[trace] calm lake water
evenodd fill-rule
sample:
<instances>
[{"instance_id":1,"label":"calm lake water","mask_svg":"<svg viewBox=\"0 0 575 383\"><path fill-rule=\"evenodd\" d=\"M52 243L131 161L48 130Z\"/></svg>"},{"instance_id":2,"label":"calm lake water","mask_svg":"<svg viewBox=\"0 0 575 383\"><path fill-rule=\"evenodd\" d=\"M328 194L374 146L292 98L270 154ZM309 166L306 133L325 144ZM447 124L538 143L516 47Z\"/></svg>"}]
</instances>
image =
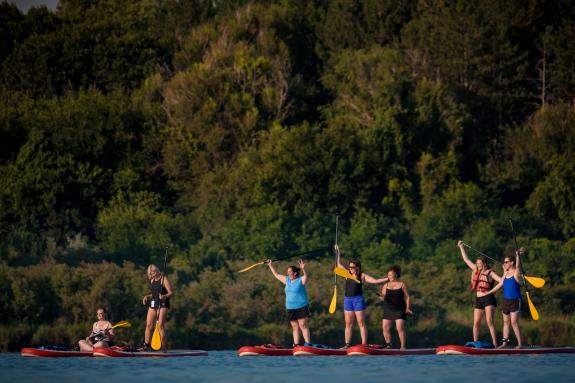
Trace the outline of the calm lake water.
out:
<instances>
[{"instance_id":1,"label":"calm lake water","mask_svg":"<svg viewBox=\"0 0 575 383\"><path fill-rule=\"evenodd\" d=\"M153 359L141 358L37 358L23 357L16 353L0 353L0 382L79 382L84 383L97 382L102 383L125 382L151 383L166 382L186 383L199 382L261 382L272 383L305 381L339 383L349 383L354 381L371 382L395 381L402 383L437 382L471 383L498 382L575 382L575 355L547 355L476 357L470 356L424 356L320 357L237 357L235 351L211 351L207 357Z\"/></svg>"}]
</instances>

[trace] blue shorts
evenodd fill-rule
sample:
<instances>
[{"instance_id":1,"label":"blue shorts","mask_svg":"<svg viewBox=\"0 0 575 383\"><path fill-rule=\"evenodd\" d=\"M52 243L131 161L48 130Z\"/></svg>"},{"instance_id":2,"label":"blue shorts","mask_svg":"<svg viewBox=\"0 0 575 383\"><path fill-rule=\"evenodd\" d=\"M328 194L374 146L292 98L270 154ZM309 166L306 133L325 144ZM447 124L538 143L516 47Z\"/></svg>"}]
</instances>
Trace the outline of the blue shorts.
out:
<instances>
[{"instance_id":1,"label":"blue shorts","mask_svg":"<svg viewBox=\"0 0 575 383\"><path fill-rule=\"evenodd\" d=\"M344 299L344 311L363 311L367 308L366 307L365 301L363 295L358 295L360 296L349 297L345 296Z\"/></svg>"}]
</instances>

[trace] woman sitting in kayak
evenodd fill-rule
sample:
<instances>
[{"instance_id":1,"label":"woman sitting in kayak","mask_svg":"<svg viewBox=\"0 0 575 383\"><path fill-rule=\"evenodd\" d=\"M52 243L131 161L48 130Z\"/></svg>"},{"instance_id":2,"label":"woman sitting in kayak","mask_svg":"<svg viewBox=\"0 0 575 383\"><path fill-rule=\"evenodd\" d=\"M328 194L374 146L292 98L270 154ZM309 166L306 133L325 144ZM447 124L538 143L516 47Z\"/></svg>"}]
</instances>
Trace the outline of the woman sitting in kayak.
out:
<instances>
[{"instance_id":1,"label":"woman sitting in kayak","mask_svg":"<svg viewBox=\"0 0 575 383\"><path fill-rule=\"evenodd\" d=\"M290 322L292 328L294 347L299 344L300 338L300 329L306 345L311 345L310 332L308 326L309 317L311 316L306 288L305 285L307 281L307 275L305 271L305 263L300 259L298 263L299 267L293 266L288 267L286 276L278 274L272 264L272 260L266 260L268 265L275 278L282 282L285 286L287 317Z\"/></svg>"},{"instance_id":2,"label":"woman sitting in kayak","mask_svg":"<svg viewBox=\"0 0 575 383\"><path fill-rule=\"evenodd\" d=\"M473 332L473 341L476 342L479 340L479 332L481 323L484 315L489 330L494 347L497 347L497 338L493 318L496 301L493 293L488 293L493 287L494 281L501 282L501 277L491 270L488 265L486 257L479 257L475 263L471 262L466 253L463 241L459 240L457 244L459 248L463 259L468 266L472 270L471 279L471 288L475 293Z\"/></svg>"},{"instance_id":3,"label":"woman sitting in kayak","mask_svg":"<svg viewBox=\"0 0 575 383\"><path fill-rule=\"evenodd\" d=\"M97 308L97 315L98 321L94 322L91 334L87 337L79 341L79 345L80 351L88 352L92 352L95 347L105 348L113 345L112 340L114 333L111 323L106 318L106 312L104 308Z\"/></svg>"},{"instance_id":4,"label":"woman sitting in kayak","mask_svg":"<svg viewBox=\"0 0 575 383\"><path fill-rule=\"evenodd\" d=\"M345 347L347 348L351 346L352 333L354 321L356 319L360 330L361 340L361 344L367 344L367 328L365 322L365 313L366 305L363 293L363 283L368 283L375 284L387 282L388 278L377 279L362 272L360 260L352 259L347 267L348 271L358 279L360 284L351 279L346 279L344 298L345 339ZM347 268L340 263L340 249L338 245L335 245L338 267Z\"/></svg>"},{"instance_id":5,"label":"woman sitting in kayak","mask_svg":"<svg viewBox=\"0 0 575 383\"><path fill-rule=\"evenodd\" d=\"M382 321L383 333L386 344L386 348L392 348L391 335L391 328L394 323L400 340L400 349L404 350L406 347L406 341L405 322L407 315L413 315L410 308L411 302L410 297L406 283L400 280L401 270L399 266L394 265L388 270L387 277L389 281L382 287L381 296L383 303L384 312Z\"/></svg>"},{"instance_id":6,"label":"woman sitting in kayak","mask_svg":"<svg viewBox=\"0 0 575 383\"><path fill-rule=\"evenodd\" d=\"M149 351L150 337L152 330L157 322L162 348L166 352L166 337L165 324L167 319L167 315L170 308L170 299L173 294L172 286L167 276L163 275L160 270L156 265L152 264L147 267L147 275L150 282L150 293L144 296L142 301L144 305L148 305L147 317L143 350Z\"/></svg>"}]
</instances>

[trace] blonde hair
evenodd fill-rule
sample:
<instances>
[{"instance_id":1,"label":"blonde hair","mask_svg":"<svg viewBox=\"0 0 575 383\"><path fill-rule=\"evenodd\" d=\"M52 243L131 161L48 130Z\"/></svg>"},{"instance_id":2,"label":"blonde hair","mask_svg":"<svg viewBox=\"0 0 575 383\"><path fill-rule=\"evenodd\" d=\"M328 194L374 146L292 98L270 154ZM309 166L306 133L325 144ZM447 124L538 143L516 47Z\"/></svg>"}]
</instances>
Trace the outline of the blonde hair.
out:
<instances>
[{"instance_id":1,"label":"blonde hair","mask_svg":"<svg viewBox=\"0 0 575 383\"><path fill-rule=\"evenodd\" d=\"M160 273L160 269L155 265L154 264L150 264L147 268L147 273L148 279L151 279L151 272L153 271L159 274Z\"/></svg>"}]
</instances>

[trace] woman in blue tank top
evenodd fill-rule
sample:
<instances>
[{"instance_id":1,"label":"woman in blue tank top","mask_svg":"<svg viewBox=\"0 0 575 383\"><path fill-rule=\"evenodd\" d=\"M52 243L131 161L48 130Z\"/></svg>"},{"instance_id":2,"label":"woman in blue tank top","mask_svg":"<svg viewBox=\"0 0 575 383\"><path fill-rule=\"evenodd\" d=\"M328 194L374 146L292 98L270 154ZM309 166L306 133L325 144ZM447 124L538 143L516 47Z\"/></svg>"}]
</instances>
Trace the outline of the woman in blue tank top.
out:
<instances>
[{"instance_id":1,"label":"woman in blue tank top","mask_svg":"<svg viewBox=\"0 0 575 383\"><path fill-rule=\"evenodd\" d=\"M503 322L503 337L502 342L499 348L504 348L509 346L510 342L509 336L510 332L509 327L512 327L517 340L517 348L522 348L522 342L519 324L519 319L521 308L521 293L520 289L521 283L521 268L520 257L524 252L524 248L520 248L516 253L515 259L509 255L505 257L503 263L503 270L504 272L502 280L488 292L485 294L491 294L503 287L504 302L502 306Z\"/></svg>"},{"instance_id":2,"label":"woman in blue tank top","mask_svg":"<svg viewBox=\"0 0 575 383\"><path fill-rule=\"evenodd\" d=\"M299 267L293 266L288 267L287 271L287 275L280 275L275 269L272 264L272 260L266 260L268 265L275 278L282 282L285 286L287 317L291 324L293 337L294 346L299 344L300 340L300 330L305 341L304 345L311 345L310 334L308 326L309 317L311 316L309 308L309 303L305 286L307 279L307 275L305 271L305 263L300 259L298 263Z\"/></svg>"}]
</instances>

